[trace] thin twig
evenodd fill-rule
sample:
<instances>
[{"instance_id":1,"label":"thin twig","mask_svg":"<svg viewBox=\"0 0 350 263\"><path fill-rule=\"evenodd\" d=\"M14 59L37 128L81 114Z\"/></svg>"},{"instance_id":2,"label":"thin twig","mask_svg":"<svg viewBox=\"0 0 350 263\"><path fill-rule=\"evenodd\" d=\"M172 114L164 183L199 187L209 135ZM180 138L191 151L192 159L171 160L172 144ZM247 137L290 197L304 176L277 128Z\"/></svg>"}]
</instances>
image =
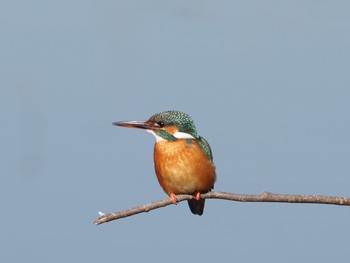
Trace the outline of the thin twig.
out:
<instances>
[{"instance_id":1,"label":"thin twig","mask_svg":"<svg viewBox=\"0 0 350 263\"><path fill-rule=\"evenodd\" d=\"M270 202L293 203L301 203L320 204L337 205L350 206L350 198L348 197L327 196L317 195L299 195L277 194L266 192L257 195L237 194L233 193L217 192L210 192L203 194L201 194L201 198L212 199L223 199L232 201L245 202ZM111 221L131 216L137 214L151 211L158 208L167 206L172 204L172 200L169 198L143 205L119 212L107 214L99 213L102 216L93 222L97 225ZM191 195L177 195L177 201L180 202L187 200L194 199L195 197Z\"/></svg>"}]
</instances>

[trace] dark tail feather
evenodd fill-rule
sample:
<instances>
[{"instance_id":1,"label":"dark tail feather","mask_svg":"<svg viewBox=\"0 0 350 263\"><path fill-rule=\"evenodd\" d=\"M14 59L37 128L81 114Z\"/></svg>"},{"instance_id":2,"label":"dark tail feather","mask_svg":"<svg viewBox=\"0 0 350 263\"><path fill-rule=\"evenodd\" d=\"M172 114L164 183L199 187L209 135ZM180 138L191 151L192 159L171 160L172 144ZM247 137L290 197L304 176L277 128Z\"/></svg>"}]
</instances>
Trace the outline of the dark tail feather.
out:
<instances>
[{"instance_id":1,"label":"dark tail feather","mask_svg":"<svg viewBox=\"0 0 350 263\"><path fill-rule=\"evenodd\" d=\"M190 199L192 200L188 200L188 202L191 212L196 215L202 215L204 210L205 200L205 199L196 200L194 199Z\"/></svg>"}]
</instances>

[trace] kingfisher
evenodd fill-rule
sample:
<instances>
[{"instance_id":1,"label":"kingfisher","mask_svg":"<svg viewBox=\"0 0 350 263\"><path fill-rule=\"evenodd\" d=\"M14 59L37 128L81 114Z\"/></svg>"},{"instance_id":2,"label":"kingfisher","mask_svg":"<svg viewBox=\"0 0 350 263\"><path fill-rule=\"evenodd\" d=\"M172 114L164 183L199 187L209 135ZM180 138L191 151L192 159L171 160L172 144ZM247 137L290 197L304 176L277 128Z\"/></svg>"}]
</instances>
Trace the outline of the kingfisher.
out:
<instances>
[{"instance_id":1,"label":"kingfisher","mask_svg":"<svg viewBox=\"0 0 350 263\"><path fill-rule=\"evenodd\" d=\"M187 200L191 211L194 215L202 215L204 210L205 199L201 198L201 193L206 193L212 190L216 179L216 175L212 152L209 144L203 137L199 135L192 118L187 114L180 111L171 110L154 114L146 121L125 121L113 122L113 125L123 127L143 129L155 136L156 142L154 148L154 162L156 175L159 183L165 193L169 195L173 203L177 204L177 199L176 195L183 194L195 195L195 199Z\"/></svg>"}]
</instances>

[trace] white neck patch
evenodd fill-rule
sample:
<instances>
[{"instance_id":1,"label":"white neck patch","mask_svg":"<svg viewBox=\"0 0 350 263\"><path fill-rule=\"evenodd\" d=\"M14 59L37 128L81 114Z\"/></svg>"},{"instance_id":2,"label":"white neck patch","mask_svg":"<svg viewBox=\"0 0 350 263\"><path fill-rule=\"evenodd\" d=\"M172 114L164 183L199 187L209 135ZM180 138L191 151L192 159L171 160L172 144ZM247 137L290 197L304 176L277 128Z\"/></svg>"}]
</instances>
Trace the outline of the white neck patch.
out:
<instances>
[{"instance_id":1,"label":"white neck patch","mask_svg":"<svg viewBox=\"0 0 350 263\"><path fill-rule=\"evenodd\" d=\"M179 139L194 139L194 138L191 134L183 132L176 132L172 135L175 137Z\"/></svg>"},{"instance_id":2,"label":"white neck patch","mask_svg":"<svg viewBox=\"0 0 350 263\"><path fill-rule=\"evenodd\" d=\"M176 132L172 135L176 138L179 139L194 139L194 138L191 134L183 132ZM163 141L165 141L165 139L158 135L152 130L145 130L149 133L150 133L155 136L156 140L156 142Z\"/></svg>"}]
</instances>

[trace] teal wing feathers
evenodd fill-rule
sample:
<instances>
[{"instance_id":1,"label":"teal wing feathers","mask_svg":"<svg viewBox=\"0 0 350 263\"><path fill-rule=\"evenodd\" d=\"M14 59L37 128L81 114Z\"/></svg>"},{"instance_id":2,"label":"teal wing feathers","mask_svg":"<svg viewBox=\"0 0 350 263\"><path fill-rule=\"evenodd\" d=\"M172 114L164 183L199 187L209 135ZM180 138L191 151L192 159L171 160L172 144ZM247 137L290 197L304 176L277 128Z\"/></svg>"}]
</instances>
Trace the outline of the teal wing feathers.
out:
<instances>
[{"instance_id":1,"label":"teal wing feathers","mask_svg":"<svg viewBox=\"0 0 350 263\"><path fill-rule=\"evenodd\" d=\"M213 161L213 156L210 145L209 144L203 137L199 136L198 142L200 145L203 151L204 151L211 161Z\"/></svg>"}]
</instances>

